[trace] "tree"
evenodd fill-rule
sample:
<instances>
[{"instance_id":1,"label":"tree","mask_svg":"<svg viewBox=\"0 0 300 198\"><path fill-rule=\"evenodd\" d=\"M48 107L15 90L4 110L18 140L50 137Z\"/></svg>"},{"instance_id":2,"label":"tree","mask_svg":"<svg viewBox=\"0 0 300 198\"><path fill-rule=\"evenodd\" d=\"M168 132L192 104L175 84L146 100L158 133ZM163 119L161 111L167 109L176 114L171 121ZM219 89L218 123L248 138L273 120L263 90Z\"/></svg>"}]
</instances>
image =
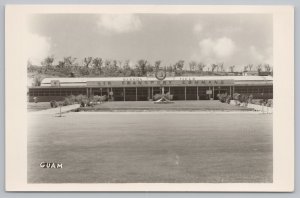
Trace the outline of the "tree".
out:
<instances>
[{"instance_id":1,"label":"tree","mask_svg":"<svg viewBox=\"0 0 300 198\"><path fill-rule=\"evenodd\" d=\"M101 75L102 68L103 62L102 58L97 58L97 57L93 59L92 62L93 73L97 75Z\"/></svg>"},{"instance_id":2,"label":"tree","mask_svg":"<svg viewBox=\"0 0 300 198\"><path fill-rule=\"evenodd\" d=\"M47 56L41 63L41 65L47 68L53 67L52 66L52 65L54 61L54 57L52 56Z\"/></svg>"},{"instance_id":3,"label":"tree","mask_svg":"<svg viewBox=\"0 0 300 198\"><path fill-rule=\"evenodd\" d=\"M75 62L76 58L74 58L70 56L66 57L64 57L62 61L59 61L58 66L57 64L58 72L59 72L63 75L65 76L69 76L71 72L73 72L74 69L76 69L75 66L78 67L77 63L76 65Z\"/></svg>"},{"instance_id":4,"label":"tree","mask_svg":"<svg viewBox=\"0 0 300 198\"><path fill-rule=\"evenodd\" d=\"M224 72L224 65L225 64L221 63L218 65L218 71L220 69L221 72Z\"/></svg>"},{"instance_id":5,"label":"tree","mask_svg":"<svg viewBox=\"0 0 300 198\"><path fill-rule=\"evenodd\" d=\"M153 72L155 67L153 66L149 63L147 63L146 68L146 73L152 73Z\"/></svg>"},{"instance_id":6,"label":"tree","mask_svg":"<svg viewBox=\"0 0 300 198\"><path fill-rule=\"evenodd\" d=\"M33 80L33 86L40 86L42 81L42 77L40 75L36 75Z\"/></svg>"},{"instance_id":7,"label":"tree","mask_svg":"<svg viewBox=\"0 0 300 198\"><path fill-rule=\"evenodd\" d=\"M130 68L130 60L125 60L123 65L123 69L126 69Z\"/></svg>"},{"instance_id":8,"label":"tree","mask_svg":"<svg viewBox=\"0 0 300 198\"><path fill-rule=\"evenodd\" d=\"M228 68L230 68L230 72L234 72L235 65L233 65Z\"/></svg>"},{"instance_id":9,"label":"tree","mask_svg":"<svg viewBox=\"0 0 300 198\"><path fill-rule=\"evenodd\" d=\"M70 67L75 65L76 58L74 58L70 56L66 57L64 57L63 60L65 68L66 67Z\"/></svg>"},{"instance_id":10,"label":"tree","mask_svg":"<svg viewBox=\"0 0 300 198\"><path fill-rule=\"evenodd\" d=\"M59 61L57 67L60 68L64 68L65 66L65 62L63 61Z\"/></svg>"},{"instance_id":11,"label":"tree","mask_svg":"<svg viewBox=\"0 0 300 198\"><path fill-rule=\"evenodd\" d=\"M32 64L30 60L28 60L27 63L27 70L28 72L32 72L36 71L36 67Z\"/></svg>"},{"instance_id":12,"label":"tree","mask_svg":"<svg viewBox=\"0 0 300 198\"><path fill-rule=\"evenodd\" d=\"M262 64L258 64L260 65L257 65L257 71L260 72L261 72L262 68Z\"/></svg>"},{"instance_id":13,"label":"tree","mask_svg":"<svg viewBox=\"0 0 300 198\"><path fill-rule=\"evenodd\" d=\"M89 66L92 62L93 58L91 57L85 57L83 62L85 67L89 67Z\"/></svg>"},{"instance_id":14,"label":"tree","mask_svg":"<svg viewBox=\"0 0 300 198\"><path fill-rule=\"evenodd\" d=\"M130 60L126 60L124 63L123 68L123 76L130 76L134 75L134 73L132 69L130 67Z\"/></svg>"},{"instance_id":15,"label":"tree","mask_svg":"<svg viewBox=\"0 0 300 198\"><path fill-rule=\"evenodd\" d=\"M249 71L252 71L253 65L254 64L248 64Z\"/></svg>"},{"instance_id":16,"label":"tree","mask_svg":"<svg viewBox=\"0 0 300 198\"><path fill-rule=\"evenodd\" d=\"M271 72L271 66L268 64L264 64L265 71L267 72Z\"/></svg>"},{"instance_id":17,"label":"tree","mask_svg":"<svg viewBox=\"0 0 300 198\"><path fill-rule=\"evenodd\" d=\"M157 70L158 70L160 66L161 62L161 60L157 60L157 62L156 60L154 66L156 71Z\"/></svg>"},{"instance_id":18,"label":"tree","mask_svg":"<svg viewBox=\"0 0 300 198\"><path fill-rule=\"evenodd\" d=\"M137 63L136 67L137 75L140 76L145 76L147 72L146 70L147 60L140 59Z\"/></svg>"},{"instance_id":19,"label":"tree","mask_svg":"<svg viewBox=\"0 0 300 198\"><path fill-rule=\"evenodd\" d=\"M172 71L173 73L173 69L172 65L168 65L170 66L167 66L166 71L171 73Z\"/></svg>"},{"instance_id":20,"label":"tree","mask_svg":"<svg viewBox=\"0 0 300 198\"><path fill-rule=\"evenodd\" d=\"M218 66L217 64L212 64L211 66L211 70L213 73Z\"/></svg>"},{"instance_id":21,"label":"tree","mask_svg":"<svg viewBox=\"0 0 300 198\"><path fill-rule=\"evenodd\" d=\"M103 70L104 74L104 76L119 76L118 67L118 62L115 60L106 60L105 62L105 66Z\"/></svg>"},{"instance_id":22,"label":"tree","mask_svg":"<svg viewBox=\"0 0 300 198\"><path fill-rule=\"evenodd\" d=\"M203 71L206 66L206 65L201 62L200 61L197 65L199 71L202 73Z\"/></svg>"},{"instance_id":23,"label":"tree","mask_svg":"<svg viewBox=\"0 0 300 198\"><path fill-rule=\"evenodd\" d=\"M181 70L182 72L184 65L184 60L179 60L179 61L175 63L175 66L176 70Z\"/></svg>"},{"instance_id":24,"label":"tree","mask_svg":"<svg viewBox=\"0 0 300 198\"><path fill-rule=\"evenodd\" d=\"M194 61L190 61L192 62L189 62L190 71L194 71L196 67L197 63Z\"/></svg>"},{"instance_id":25,"label":"tree","mask_svg":"<svg viewBox=\"0 0 300 198\"><path fill-rule=\"evenodd\" d=\"M106 68L109 67L110 63L111 65L111 60L107 60L109 59L105 60L104 65Z\"/></svg>"},{"instance_id":26,"label":"tree","mask_svg":"<svg viewBox=\"0 0 300 198\"><path fill-rule=\"evenodd\" d=\"M183 71L184 64L184 60L180 60L178 61L174 64L174 66L175 74L178 75L182 75Z\"/></svg>"}]
</instances>

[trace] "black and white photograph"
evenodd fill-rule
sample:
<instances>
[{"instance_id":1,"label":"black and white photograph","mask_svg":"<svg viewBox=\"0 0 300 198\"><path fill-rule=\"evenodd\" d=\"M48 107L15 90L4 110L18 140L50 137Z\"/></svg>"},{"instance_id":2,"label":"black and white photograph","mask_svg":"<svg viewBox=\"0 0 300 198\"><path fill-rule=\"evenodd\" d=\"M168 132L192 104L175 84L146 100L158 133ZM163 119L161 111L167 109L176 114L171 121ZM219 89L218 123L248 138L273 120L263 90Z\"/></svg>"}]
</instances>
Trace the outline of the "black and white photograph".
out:
<instances>
[{"instance_id":1,"label":"black and white photograph","mask_svg":"<svg viewBox=\"0 0 300 198\"><path fill-rule=\"evenodd\" d=\"M274 166L275 146L274 139L274 115L279 113L275 107L277 94L274 85L282 82L276 80L276 76L282 75L281 70L277 70L274 51L279 53L274 42L277 28L273 12L268 11L242 12L175 12L144 12L126 7L127 11L121 12L100 7L98 12L28 12L22 17L19 35L20 48L16 49L21 56L19 63L25 79L22 90L24 94L25 136L26 183L30 185L41 184L137 184L141 185L154 184L254 184L271 185L275 183Z\"/></svg>"}]
</instances>

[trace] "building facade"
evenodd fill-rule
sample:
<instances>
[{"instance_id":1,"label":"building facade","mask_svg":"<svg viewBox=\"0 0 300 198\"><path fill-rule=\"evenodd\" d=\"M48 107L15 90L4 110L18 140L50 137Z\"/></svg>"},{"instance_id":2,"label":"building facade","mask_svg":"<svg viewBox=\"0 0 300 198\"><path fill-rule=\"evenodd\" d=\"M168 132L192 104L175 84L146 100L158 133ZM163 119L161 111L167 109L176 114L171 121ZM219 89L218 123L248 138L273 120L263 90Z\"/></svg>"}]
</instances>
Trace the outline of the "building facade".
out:
<instances>
[{"instance_id":1,"label":"building facade","mask_svg":"<svg viewBox=\"0 0 300 198\"><path fill-rule=\"evenodd\" d=\"M217 95L225 93L232 95L235 93L244 94L252 94L254 98L261 99L269 99L273 98L273 78L270 76L202 76L194 77L192 76L188 77L168 77L163 80L159 80L154 77L122 77L100 78L46 78L42 81L41 86L28 88L28 93L29 101L32 102L34 97L38 97L38 101L62 100L66 97L72 95L84 95L91 97L96 95L101 96L105 95L110 97L113 101L142 101L151 100L155 94L161 94L163 89L165 93L169 92L173 96L173 100L209 100L210 98L217 99Z\"/></svg>"}]
</instances>

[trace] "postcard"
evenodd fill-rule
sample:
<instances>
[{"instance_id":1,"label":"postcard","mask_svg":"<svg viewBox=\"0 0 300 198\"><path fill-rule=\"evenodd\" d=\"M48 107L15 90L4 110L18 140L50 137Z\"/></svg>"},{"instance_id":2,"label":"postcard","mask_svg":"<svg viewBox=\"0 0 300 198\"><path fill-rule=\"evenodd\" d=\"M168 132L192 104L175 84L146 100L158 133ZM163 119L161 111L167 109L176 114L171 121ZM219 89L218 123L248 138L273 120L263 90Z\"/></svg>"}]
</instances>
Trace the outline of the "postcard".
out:
<instances>
[{"instance_id":1,"label":"postcard","mask_svg":"<svg viewBox=\"0 0 300 198\"><path fill-rule=\"evenodd\" d=\"M5 11L5 50L6 166L6 191L187 191L228 192L290 192L294 190L294 12L293 6L243 6L159 5L7 5Z\"/></svg>"}]
</instances>

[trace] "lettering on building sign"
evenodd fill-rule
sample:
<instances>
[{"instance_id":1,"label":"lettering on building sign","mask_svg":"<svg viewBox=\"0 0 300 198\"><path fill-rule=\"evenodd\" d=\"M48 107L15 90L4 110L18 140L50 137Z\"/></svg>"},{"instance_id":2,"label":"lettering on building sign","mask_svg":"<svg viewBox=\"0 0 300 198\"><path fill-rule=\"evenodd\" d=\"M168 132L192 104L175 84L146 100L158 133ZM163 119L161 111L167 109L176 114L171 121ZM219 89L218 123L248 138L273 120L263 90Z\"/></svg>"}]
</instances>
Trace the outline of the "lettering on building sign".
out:
<instances>
[{"instance_id":1,"label":"lettering on building sign","mask_svg":"<svg viewBox=\"0 0 300 198\"><path fill-rule=\"evenodd\" d=\"M184 78L179 78L179 80L164 80L160 81L148 80L143 80L140 78L124 78L123 81L89 81L87 82L87 86L103 87L111 87L109 86L116 87L125 87L146 86L158 86L162 85L169 86L211 86L226 85L230 85L234 84L232 80L197 80L194 78L186 78L182 77Z\"/></svg>"}]
</instances>

